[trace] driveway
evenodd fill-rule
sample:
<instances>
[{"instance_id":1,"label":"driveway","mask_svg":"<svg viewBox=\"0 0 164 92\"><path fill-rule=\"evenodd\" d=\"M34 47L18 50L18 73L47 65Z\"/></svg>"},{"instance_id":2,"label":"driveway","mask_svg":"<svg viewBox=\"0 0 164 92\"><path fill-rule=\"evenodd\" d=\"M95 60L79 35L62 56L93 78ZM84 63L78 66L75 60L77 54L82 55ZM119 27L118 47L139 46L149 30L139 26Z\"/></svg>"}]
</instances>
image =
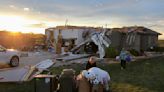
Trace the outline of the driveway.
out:
<instances>
[{"instance_id":1,"label":"driveway","mask_svg":"<svg viewBox=\"0 0 164 92\"><path fill-rule=\"evenodd\" d=\"M35 65L40 62L47 59L53 59L54 56L55 55L48 52L34 52L36 53L29 52L29 56L27 57L21 57L20 60L20 66L18 67L27 66L31 66Z\"/></svg>"},{"instance_id":2,"label":"driveway","mask_svg":"<svg viewBox=\"0 0 164 92\"><path fill-rule=\"evenodd\" d=\"M29 53L29 56L27 57L21 57L20 59L20 63L19 67L13 67L0 69L0 82L16 82L25 80L27 75L29 75L30 71L31 71L35 70L31 67L29 66L33 66L39 63L40 62L41 62L47 59L52 59L54 55L50 53L46 52L42 52L38 53L38 52L36 53Z\"/></svg>"}]
</instances>

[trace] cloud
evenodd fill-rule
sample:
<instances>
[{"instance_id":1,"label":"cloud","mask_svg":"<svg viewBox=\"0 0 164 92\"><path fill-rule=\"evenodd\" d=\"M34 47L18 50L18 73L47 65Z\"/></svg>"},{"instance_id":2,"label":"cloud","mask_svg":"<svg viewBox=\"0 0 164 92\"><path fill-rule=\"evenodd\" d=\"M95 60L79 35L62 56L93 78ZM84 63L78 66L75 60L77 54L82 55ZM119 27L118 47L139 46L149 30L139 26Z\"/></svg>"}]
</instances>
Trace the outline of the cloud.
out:
<instances>
[{"instance_id":1,"label":"cloud","mask_svg":"<svg viewBox=\"0 0 164 92\"><path fill-rule=\"evenodd\" d=\"M65 20L68 19L70 24L89 25L103 25L109 22L111 26L115 25L115 27L129 26L134 25L139 25L148 27L152 25L158 25L158 27L156 26L150 27L153 28L158 28L158 30L164 30L164 27L162 27L164 23L164 17L163 19L164 14L163 9L164 11L164 1L162 0L110 0L60 0L14 0L14 2L10 2L13 0L2 0L0 4L0 15L2 14L11 15L13 14L27 17L30 19L34 20L38 20L40 22L32 23L26 26L33 28L38 28L36 27L42 28L46 27L47 22L54 22L54 24L64 24ZM6 5L8 5L7 7L6 9Z\"/></svg>"},{"instance_id":2,"label":"cloud","mask_svg":"<svg viewBox=\"0 0 164 92\"><path fill-rule=\"evenodd\" d=\"M16 9L16 6L12 5L9 5L10 8Z\"/></svg>"},{"instance_id":3,"label":"cloud","mask_svg":"<svg viewBox=\"0 0 164 92\"><path fill-rule=\"evenodd\" d=\"M24 11L30 11L30 9L28 8L23 8Z\"/></svg>"},{"instance_id":4,"label":"cloud","mask_svg":"<svg viewBox=\"0 0 164 92\"><path fill-rule=\"evenodd\" d=\"M163 32L159 32L163 35L159 35L159 39L160 39L164 40L164 32L162 33Z\"/></svg>"},{"instance_id":5,"label":"cloud","mask_svg":"<svg viewBox=\"0 0 164 92\"><path fill-rule=\"evenodd\" d=\"M30 24L26 25L26 27L37 28L47 28L48 26L44 23L38 23L34 24Z\"/></svg>"}]
</instances>

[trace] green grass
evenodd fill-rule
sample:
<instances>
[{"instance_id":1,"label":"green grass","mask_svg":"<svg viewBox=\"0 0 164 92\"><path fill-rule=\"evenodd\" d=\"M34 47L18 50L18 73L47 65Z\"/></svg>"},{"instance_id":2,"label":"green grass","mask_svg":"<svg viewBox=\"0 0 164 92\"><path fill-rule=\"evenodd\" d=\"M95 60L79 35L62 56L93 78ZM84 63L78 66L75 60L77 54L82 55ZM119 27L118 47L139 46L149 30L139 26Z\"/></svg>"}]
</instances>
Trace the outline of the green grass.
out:
<instances>
[{"instance_id":1,"label":"green grass","mask_svg":"<svg viewBox=\"0 0 164 92\"><path fill-rule=\"evenodd\" d=\"M34 81L32 81L28 82L16 83L0 83L0 92L35 92L35 87L34 89L35 85L34 87Z\"/></svg>"},{"instance_id":2,"label":"green grass","mask_svg":"<svg viewBox=\"0 0 164 92\"><path fill-rule=\"evenodd\" d=\"M158 40L158 43L160 47L164 47L164 40Z\"/></svg>"},{"instance_id":3,"label":"green grass","mask_svg":"<svg viewBox=\"0 0 164 92\"><path fill-rule=\"evenodd\" d=\"M103 69L108 71L111 77L111 88L112 92L163 92L164 90L164 57L159 57L161 58L156 58L154 59L141 61L128 63L127 65L127 69L125 70L121 70L119 64L109 64L111 65L105 64L99 64L97 65ZM75 64L75 65L59 67L57 68L53 68L52 71L55 74L60 74L61 70L64 68L72 68L76 70L76 74L77 74L83 69L85 69L84 65L79 65Z\"/></svg>"},{"instance_id":4,"label":"green grass","mask_svg":"<svg viewBox=\"0 0 164 92\"><path fill-rule=\"evenodd\" d=\"M105 68L105 69L110 70L110 74L112 79L111 90L112 88L113 92L163 92L164 90L164 71L164 61L163 63L164 58L158 58L150 60L136 62L128 64L128 66L127 70L121 71L117 65L113 66L110 65L109 67L110 67L109 69Z\"/></svg>"},{"instance_id":5,"label":"green grass","mask_svg":"<svg viewBox=\"0 0 164 92\"><path fill-rule=\"evenodd\" d=\"M110 87L112 91L113 92L163 92L164 90L164 57L159 57L161 58L156 58L148 60L144 60L135 62L131 62L127 64L127 69L125 70L121 70L120 68L120 64L104 64L100 63L99 62L98 67L102 67L101 68L108 71L111 77L111 80ZM33 81L31 82L29 82L21 84L0 84L0 92L34 92L34 85ZM72 68L76 70L76 74L79 74L80 71L84 69L85 69L85 64L82 65L78 64L71 64L73 65L59 67L57 68L51 68L51 70L53 73L54 74L60 74L63 68Z\"/></svg>"}]
</instances>

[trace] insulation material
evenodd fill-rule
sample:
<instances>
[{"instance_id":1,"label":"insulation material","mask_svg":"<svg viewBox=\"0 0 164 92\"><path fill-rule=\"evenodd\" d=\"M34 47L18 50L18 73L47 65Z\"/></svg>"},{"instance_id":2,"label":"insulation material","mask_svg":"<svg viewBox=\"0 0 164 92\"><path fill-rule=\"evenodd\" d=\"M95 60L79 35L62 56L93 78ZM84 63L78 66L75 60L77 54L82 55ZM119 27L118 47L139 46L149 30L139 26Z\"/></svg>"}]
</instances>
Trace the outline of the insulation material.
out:
<instances>
[{"instance_id":1,"label":"insulation material","mask_svg":"<svg viewBox=\"0 0 164 92\"><path fill-rule=\"evenodd\" d=\"M96 46L97 45L98 46L98 50L99 52L100 58L103 58L105 55L105 49L103 48L108 47L109 47L111 43L111 40L103 34L106 32L104 31L99 33L97 32L93 33L90 38L89 38L83 42L72 49L71 52L73 52L77 50L88 43L89 42L94 42Z\"/></svg>"},{"instance_id":2,"label":"insulation material","mask_svg":"<svg viewBox=\"0 0 164 92\"><path fill-rule=\"evenodd\" d=\"M105 56L105 52L104 48L106 47L110 47L108 46L112 43L111 42L107 42L104 38L104 34L102 33L94 33L91 37L92 40L98 47L100 58L103 58ZM109 39L109 41L110 41L110 40Z\"/></svg>"}]
</instances>

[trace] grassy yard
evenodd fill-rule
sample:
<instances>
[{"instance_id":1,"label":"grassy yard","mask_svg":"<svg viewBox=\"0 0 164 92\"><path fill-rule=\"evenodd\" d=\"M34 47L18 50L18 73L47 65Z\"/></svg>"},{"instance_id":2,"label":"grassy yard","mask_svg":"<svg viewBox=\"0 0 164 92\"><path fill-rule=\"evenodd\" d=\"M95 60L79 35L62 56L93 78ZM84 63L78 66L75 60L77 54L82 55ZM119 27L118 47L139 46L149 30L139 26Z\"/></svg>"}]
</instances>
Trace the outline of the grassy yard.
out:
<instances>
[{"instance_id":1,"label":"grassy yard","mask_svg":"<svg viewBox=\"0 0 164 92\"><path fill-rule=\"evenodd\" d=\"M127 69L125 70L121 70L119 64L98 64L98 67L100 67L103 69L108 71L111 77L111 80L110 87L112 91L113 92L163 92L164 90L164 57L159 57L161 58L156 58L149 60L144 60L135 62L131 62L127 64ZM31 82L20 84L0 84L0 92L34 92L34 83L33 81ZM76 74L79 74L80 71L84 69L85 69L85 65L75 64L71 64L73 65L59 67L57 68L51 68L51 70L53 73L54 74L60 74L61 70L65 68L72 68L76 70Z\"/></svg>"},{"instance_id":2,"label":"grassy yard","mask_svg":"<svg viewBox=\"0 0 164 92\"><path fill-rule=\"evenodd\" d=\"M97 65L103 69L108 71L111 77L111 88L112 92L163 92L164 90L164 57L159 57L161 58L157 58L149 60L145 60L136 62L132 62L127 64L127 69L125 70L121 70L119 64L99 64ZM76 64L69 66L65 66L57 68L53 68L52 70L54 74L59 74L62 69L65 68L72 68L76 70L77 71L76 74L78 74L81 70L85 68L84 65L77 65Z\"/></svg>"},{"instance_id":3,"label":"grassy yard","mask_svg":"<svg viewBox=\"0 0 164 92\"><path fill-rule=\"evenodd\" d=\"M164 40L158 40L158 43L160 47L164 47Z\"/></svg>"}]
</instances>

